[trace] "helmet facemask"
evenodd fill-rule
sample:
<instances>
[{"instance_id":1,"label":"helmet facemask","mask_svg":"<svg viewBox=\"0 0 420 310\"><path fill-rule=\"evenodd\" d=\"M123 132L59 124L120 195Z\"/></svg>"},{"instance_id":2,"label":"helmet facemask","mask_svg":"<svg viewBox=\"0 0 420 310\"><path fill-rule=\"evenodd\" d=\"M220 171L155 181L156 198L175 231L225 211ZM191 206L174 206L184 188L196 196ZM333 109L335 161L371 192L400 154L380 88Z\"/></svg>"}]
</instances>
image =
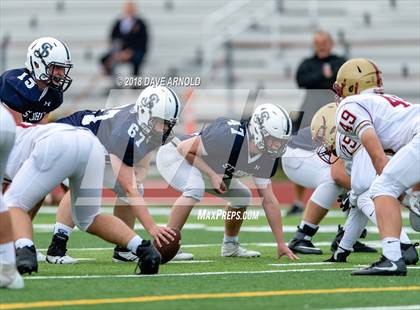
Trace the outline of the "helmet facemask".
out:
<instances>
[{"instance_id":1,"label":"helmet facemask","mask_svg":"<svg viewBox=\"0 0 420 310\"><path fill-rule=\"evenodd\" d=\"M285 152L287 146L288 138L281 139L270 135L266 129L264 128L263 123L259 116L254 119L258 125L259 134L261 137L261 139L255 139L255 135L252 135L255 144L258 150L262 153L266 153L273 158L277 158L282 156Z\"/></svg>"},{"instance_id":2,"label":"helmet facemask","mask_svg":"<svg viewBox=\"0 0 420 310\"><path fill-rule=\"evenodd\" d=\"M281 139L271 136L263 129L264 150L264 152L271 156L271 157L276 158L280 157L285 153L287 145L287 143L289 139Z\"/></svg>"},{"instance_id":3,"label":"helmet facemask","mask_svg":"<svg viewBox=\"0 0 420 310\"><path fill-rule=\"evenodd\" d=\"M72 64L65 64L53 62L48 65L47 69L46 78L45 80L43 79L47 83L48 87L55 89L61 92L65 92L70 86L72 84L72 80L69 76L69 72L72 67ZM60 76L61 75L53 75L54 72L56 68L63 68L64 70L64 75Z\"/></svg>"},{"instance_id":4,"label":"helmet facemask","mask_svg":"<svg viewBox=\"0 0 420 310\"><path fill-rule=\"evenodd\" d=\"M335 163L338 159L336 153L335 147L335 143L331 144L326 140L327 132L327 126L321 126L318 130L316 134L313 138L314 143L318 146L316 150L317 155L326 163L331 165L331 164ZM331 130L335 131L335 127ZM336 158L333 159L333 154Z\"/></svg>"},{"instance_id":5,"label":"helmet facemask","mask_svg":"<svg viewBox=\"0 0 420 310\"><path fill-rule=\"evenodd\" d=\"M170 141L174 136L172 129L178 121L174 119L170 120L165 120L155 117L151 117L146 125L144 122L140 126L141 131L146 138L146 143L151 143L157 145L163 145ZM158 122L163 122L163 131L157 130L156 127Z\"/></svg>"}]
</instances>

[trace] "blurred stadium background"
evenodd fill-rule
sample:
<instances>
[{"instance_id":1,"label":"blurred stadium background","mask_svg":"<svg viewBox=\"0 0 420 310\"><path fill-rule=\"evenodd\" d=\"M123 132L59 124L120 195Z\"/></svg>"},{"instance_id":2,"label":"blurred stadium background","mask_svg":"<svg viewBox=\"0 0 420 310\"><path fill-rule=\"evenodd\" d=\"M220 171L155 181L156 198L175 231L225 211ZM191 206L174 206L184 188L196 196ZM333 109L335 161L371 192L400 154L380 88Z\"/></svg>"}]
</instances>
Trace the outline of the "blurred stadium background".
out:
<instances>
[{"instance_id":1,"label":"blurred stadium background","mask_svg":"<svg viewBox=\"0 0 420 310\"><path fill-rule=\"evenodd\" d=\"M140 16L146 21L150 33L149 50L142 71L142 77L180 76L201 77L201 87L193 89L183 88L176 89L189 106L180 130L192 131L202 123L220 115L241 114L249 92L259 90L257 100L277 102L291 110L298 110L304 96L304 90L298 90L295 80L295 72L302 59L312 54L312 38L314 31L321 29L330 32L335 41L335 52L346 57L365 57L373 59L383 71L385 89L418 104L420 96L420 0L366 0L340 1L318 0L297 1L289 0L163 0L140 0L135 2ZM65 95L64 104L55 114L64 115L79 109L96 109L108 106L111 98L112 105L132 103L138 95L139 90L126 90L107 96L114 82L101 74L99 59L108 47L108 35L114 21L121 13L124 1L68 0L34 1L12 0L0 0L0 71L24 66L27 47L35 38L43 36L54 36L66 42L70 48L74 64L71 74L74 82ZM130 76L129 67L122 64L119 70L123 76Z\"/></svg>"}]
</instances>

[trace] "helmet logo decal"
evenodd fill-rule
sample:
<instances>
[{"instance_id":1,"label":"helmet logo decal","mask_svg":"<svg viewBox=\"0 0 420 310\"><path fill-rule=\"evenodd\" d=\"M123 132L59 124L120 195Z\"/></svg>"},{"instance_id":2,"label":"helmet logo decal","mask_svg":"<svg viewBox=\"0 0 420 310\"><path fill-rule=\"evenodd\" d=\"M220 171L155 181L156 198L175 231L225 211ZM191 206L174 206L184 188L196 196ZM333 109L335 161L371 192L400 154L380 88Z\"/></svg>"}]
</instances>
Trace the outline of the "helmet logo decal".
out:
<instances>
[{"instance_id":1,"label":"helmet logo decal","mask_svg":"<svg viewBox=\"0 0 420 310\"><path fill-rule=\"evenodd\" d=\"M42 44L41 48L34 51L34 55L39 58L43 58L48 57L49 54L51 49L53 48L53 46L47 42L46 42Z\"/></svg>"},{"instance_id":2,"label":"helmet logo decal","mask_svg":"<svg viewBox=\"0 0 420 310\"><path fill-rule=\"evenodd\" d=\"M148 108L148 109L152 109L155 104L159 102L159 98L157 94L152 94L147 98L142 98L141 102L142 106Z\"/></svg>"},{"instance_id":3,"label":"helmet logo decal","mask_svg":"<svg viewBox=\"0 0 420 310\"><path fill-rule=\"evenodd\" d=\"M266 120L268 120L270 117L269 113L267 112L269 111L262 111L261 116L260 114L261 121Z\"/></svg>"}]
</instances>

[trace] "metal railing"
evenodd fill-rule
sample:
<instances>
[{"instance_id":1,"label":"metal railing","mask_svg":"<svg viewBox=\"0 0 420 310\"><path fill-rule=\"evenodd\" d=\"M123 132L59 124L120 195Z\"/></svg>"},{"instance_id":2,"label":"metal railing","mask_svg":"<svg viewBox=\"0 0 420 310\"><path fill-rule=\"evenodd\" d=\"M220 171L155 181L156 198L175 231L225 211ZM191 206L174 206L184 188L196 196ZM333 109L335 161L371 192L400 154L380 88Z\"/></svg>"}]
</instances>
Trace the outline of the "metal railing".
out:
<instances>
[{"instance_id":1,"label":"metal railing","mask_svg":"<svg viewBox=\"0 0 420 310\"><path fill-rule=\"evenodd\" d=\"M222 51L228 42L240 34L244 32L257 21L266 17L276 11L276 0L263 1L259 0L244 0L240 1L236 0L232 0L224 6L207 17L203 23L203 38L202 45L203 57L201 73L203 77L209 76L213 68L215 57L218 51ZM251 9L255 7L256 1L262 5L250 12ZM232 18L234 15L239 16L236 20ZM226 23L227 19L230 23Z\"/></svg>"}]
</instances>

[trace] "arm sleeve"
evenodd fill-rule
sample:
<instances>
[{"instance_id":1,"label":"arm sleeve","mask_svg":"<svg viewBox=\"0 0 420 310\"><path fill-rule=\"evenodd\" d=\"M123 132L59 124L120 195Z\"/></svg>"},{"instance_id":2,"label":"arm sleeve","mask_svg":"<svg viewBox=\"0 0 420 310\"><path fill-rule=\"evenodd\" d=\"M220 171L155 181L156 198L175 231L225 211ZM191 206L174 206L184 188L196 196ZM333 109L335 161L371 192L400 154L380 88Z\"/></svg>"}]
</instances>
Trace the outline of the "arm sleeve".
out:
<instances>
[{"instance_id":1,"label":"arm sleeve","mask_svg":"<svg viewBox=\"0 0 420 310\"><path fill-rule=\"evenodd\" d=\"M278 169L279 159L280 158L278 158L274 160L270 157L266 156L263 160L263 164L262 164L260 169L255 173L254 172L254 177L258 178L269 179L275 175Z\"/></svg>"},{"instance_id":2,"label":"arm sleeve","mask_svg":"<svg viewBox=\"0 0 420 310\"><path fill-rule=\"evenodd\" d=\"M351 184L352 190L357 196L368 190L376 176L376 172L374 168L368 153L363 147L355 154L353 158L351 176Z\"/></svg>"},{"instance_id":3,"label":"arm sleeve","mask_svg":"<svg viewBox=\"0 0 420 310\"><path fill-rule=\"evenodd\" d=\"M363 106L356 102L349 102L338 108L337 114L337 130L347 136L360 139L363 132L367 129L373 127L373 121L371 116L367 110Z\"/></svg>"},{"instance_id":4,"label":"arm sleeve","mask_svg":"<svg viewBox=\"0 0 420 310\"><path fill-rule=\"evenodd\" d=\"M120 137L122 136L111 135L107 141L101 141L104 145L109 154L112 154L116 156L120 159L127 165L131 167L134 165L134 139L127 136Z\"/></svg>"},{"instance_id":5,"label":"arm sleeve","mask_svg":"<svg viewBox=\"0 0 420 310\"><path fill-rule=\"evenodd\" d=\"M254 183L258 186L265 186L271 183L271 179L269 178L261 178L253 176L255 177L253 177Z\"/></svg>"},{"instance_id":6,"label":"arm sleeve","mask_svg":"<svg viewBox=\"0 0 420 310\"><path fill-rule=\"evenodd\" d=\"M231 153L236 135L230 133L230 129L223 121L216 121L207 126L201 133L201 137L203 146L208 156L225 158L229 158L230 153ZM229 134L226 134L227 131Z\"/></svg>"}]
</instances>

